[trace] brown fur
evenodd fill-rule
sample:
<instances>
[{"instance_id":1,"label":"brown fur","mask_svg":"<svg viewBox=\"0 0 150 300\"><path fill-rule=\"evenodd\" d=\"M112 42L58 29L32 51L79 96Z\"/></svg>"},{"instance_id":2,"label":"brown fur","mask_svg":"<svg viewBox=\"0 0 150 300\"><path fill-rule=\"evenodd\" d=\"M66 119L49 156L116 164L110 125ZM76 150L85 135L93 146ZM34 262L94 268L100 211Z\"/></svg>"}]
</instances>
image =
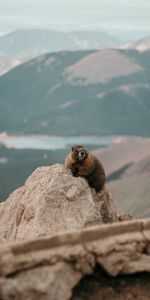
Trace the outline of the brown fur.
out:
<instances>
[{"instance_id":1,"label":"brown fur","mask_svg":"<svg viewBox=\"0 0 150 300\"><path fill-rule=\"evenodd\" d=\"M86 178L88 182L91 187L95 188L96 192L100 192L104 187L105 183L105 171L101 161L99 160L82 146L74 146L73 148L72 146L72 150L67 156L65 162L66 167L70 169L71 169L72 173L74 177L80 176Z\"/></svg>"}]
</instances>

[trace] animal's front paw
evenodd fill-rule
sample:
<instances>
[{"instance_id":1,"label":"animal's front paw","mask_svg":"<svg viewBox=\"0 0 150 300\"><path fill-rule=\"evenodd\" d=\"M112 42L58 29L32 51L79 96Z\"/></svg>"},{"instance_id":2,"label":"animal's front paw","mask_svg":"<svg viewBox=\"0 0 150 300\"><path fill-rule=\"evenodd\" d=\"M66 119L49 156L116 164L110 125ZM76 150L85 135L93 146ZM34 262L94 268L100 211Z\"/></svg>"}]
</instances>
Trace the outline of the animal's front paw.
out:
<instances>
[{"instance_id":1,"label":"animal's front paw","mask_svg":"<svg viewBox=\"0 0 150 300\"><path fill-rule=\"evenodd\" d=\"M71 171L74 177L78 177L78 169L74 167L73 168L72 166Z\"/></svg>"}]
</instances>

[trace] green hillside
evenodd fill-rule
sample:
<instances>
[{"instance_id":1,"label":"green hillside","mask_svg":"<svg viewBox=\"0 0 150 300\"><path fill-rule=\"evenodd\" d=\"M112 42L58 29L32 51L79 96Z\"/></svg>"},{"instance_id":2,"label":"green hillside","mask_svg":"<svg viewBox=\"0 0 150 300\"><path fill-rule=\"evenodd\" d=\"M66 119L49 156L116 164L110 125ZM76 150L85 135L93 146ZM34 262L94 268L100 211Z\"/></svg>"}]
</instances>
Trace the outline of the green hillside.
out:
<instances>
[{"instance_id":1,"label":"green hillside","mask_svg":"<svg viewBox=\"0 0 150 300\"><path fill-rule=\"evenodd\" d=\"M98 51L89 51L61 52L44 55L26 63L14 69L0 78L0 131L7 131L11 133L37 133L57 135L89 135L93 134L102 135L121 134L150 136L150 89L149 85L150 79L150 52L140 53L134 50L100 50Z\"/></svg>"},{"instance_id":2,"label":"green hillside","mask_svg":"<svg viewBox=\"0 0 150 300\"><path fill-rule=\"evenodd\" d=\"M60 150L62 151L56 150L58 151L40 150L24 150L6 149L2 147L0 147L0 158L4 157L5 159L6 157L6 163L2 164L1 162L0 165L0 181L1 185L0 192L0 202L5 200L9 195L12 192L17 188L23 185L28 177L37 168L41 166L46 166L51 165L57 163L63 163L66 155L66 151Z\"/></svg>"}]
</instances>

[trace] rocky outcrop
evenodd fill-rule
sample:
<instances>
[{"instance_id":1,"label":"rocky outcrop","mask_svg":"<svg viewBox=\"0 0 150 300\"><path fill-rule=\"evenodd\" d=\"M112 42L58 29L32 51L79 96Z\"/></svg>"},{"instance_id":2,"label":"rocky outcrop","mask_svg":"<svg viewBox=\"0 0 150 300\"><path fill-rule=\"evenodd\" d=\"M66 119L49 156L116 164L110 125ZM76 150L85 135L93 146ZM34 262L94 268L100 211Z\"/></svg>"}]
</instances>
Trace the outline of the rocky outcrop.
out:
<instances>
[{"instance_id":1,"label":"rocky outcrop","mask_svg":"<svg viewBox=\"0 0 150 300\"><path fill-rule=\"evenodd\" d=\"M22 300L33 299L40 299L45 300L49 299L56 300L65 300L70 299L74 287L77 286L81 279L87 275L94 273L97 264L110 275L114 277L120 274L132 274L142 272L150 272L150 220L145 220L131 221L111 224L98 226L83 230L74 231L56 235L51 237L45 237L29 241L25 241L12 243L3 243L0 248L0 299L5 300L17 299ZM144 300L145 298L140 297L136 299ZM109 283L109 277L107 280L106 287ZM88 298L91 299L99 299L97 298ZM124 299L123 297L116 299ZM135 299L130 297L129 299Z\"/></svg>"},{"instance_id":2,"label":"rocky outcrop","mask_svg":"<svg viewBox=\"0 0 150 300\"><path fill-rule=\"evenodd\" d=\"M94 189L90 188L86 180L80 177L76 178L62 165L54 165L50 167L41 167L34 171L32 175L29 177L24 186L13 192L10 196L4 203L0 205L0 238L9 241L28 239L46 235L51 235L68 230L81 229L87 228L88 226L111 222L118 220L115 204L111 197L110 193L106 191L96 194Z\"/></svg>"},{"instance_id":3,"label":"rocky outcrop","mask_svg":"<svg viewBox=\"0 0 150 300\"><path fill-rule=\"evenodd\" d=\"M0 300L35 300L39 299L46 300L50 299L57 300L82 299L78 294L78 290L82 292L82 281L88 274L95 274L97 266L104 272L113 278L122 274L133 274L143 272L150 273L150 220L125 221L123 220L131 218L127 215L119 216L114 203L108 190L96 194L94 189L90 188L86 180L80 177L76 178L62 165L56 165L49 167L42 167L37 169L28 179L24 186L15 191L4 203L0 204ZM88 293L84 299L98 300L99 290L95 295L95 299L91 289L92 297L87 299ZM102 289L100 289L101 299L108 299L104 296L109 292L102 293ZM111 293L113 299L120 300L125 298L115 298L115 291ZM104 284L107 288L109 284L109 276ZM149 300L148 288L146 288L146 294ZM141 291L139 300L146 300L142 297ZM140 291L140 285L134 293Z\"/></svg>"}]
</instances>

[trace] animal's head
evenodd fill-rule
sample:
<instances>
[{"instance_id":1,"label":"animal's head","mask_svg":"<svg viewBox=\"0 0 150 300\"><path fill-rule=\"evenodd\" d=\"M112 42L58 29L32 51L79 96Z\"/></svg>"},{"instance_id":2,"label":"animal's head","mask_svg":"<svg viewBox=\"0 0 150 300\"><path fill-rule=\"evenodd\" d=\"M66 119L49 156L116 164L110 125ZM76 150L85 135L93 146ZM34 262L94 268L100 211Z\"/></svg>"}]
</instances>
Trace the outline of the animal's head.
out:
<instances>
[{"instance_id":1,"label":"animal's head","mask_svg":"<svg viewBox=\"0 0 150 300\"><path fill-rule=\"evenodd\" d=\"M81 161L85 160L88 155L88 151L85 149L86 148L80 145L76 145L71 148L72 152L72 156L73 160L77 161Z\"/></svg>"}]
</instances>

